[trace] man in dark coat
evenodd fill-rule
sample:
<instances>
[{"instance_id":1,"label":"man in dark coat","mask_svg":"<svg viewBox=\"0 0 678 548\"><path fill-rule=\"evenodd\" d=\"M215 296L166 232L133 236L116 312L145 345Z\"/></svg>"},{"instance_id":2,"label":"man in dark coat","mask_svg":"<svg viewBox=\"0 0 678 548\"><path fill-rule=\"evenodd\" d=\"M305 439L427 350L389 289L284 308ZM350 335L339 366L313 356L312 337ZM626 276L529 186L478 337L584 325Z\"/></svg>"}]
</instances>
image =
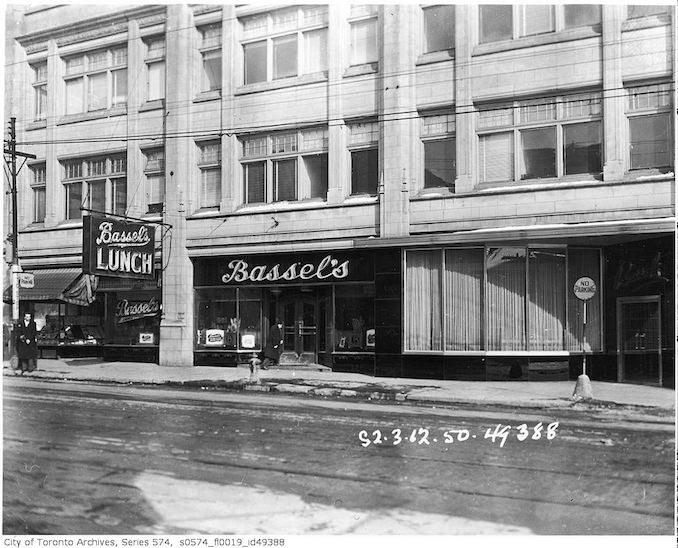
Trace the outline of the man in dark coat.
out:
<instances>
[{"instance_id":1,"label":"man in dark coat","mask_svg":"<svg viewBox=\"0 0 678 548\"><path fill-rule=\"evenodd\" d=\"M276 320L275 324L270 327L267 343L264 349L264 357L261 368L266 369L271 366L277 364L281 355L283 347L283 335L282 331L283 325L279 320Z\"/></svg>"},{"instance_id":2,"label":"man in dark coat","mask_svg":"<svg viewBox=\"0 0 678 548\"><path fill-rule=\"evenodd\" d=\"M18 361L18 368L22 374L27 371L31 372L37 369L37 358L38 354L36 337L37 333L37 328L30 313L25 313L22 321L17 325L15 335L15 345Z\"/></svg>"}]
</instances>

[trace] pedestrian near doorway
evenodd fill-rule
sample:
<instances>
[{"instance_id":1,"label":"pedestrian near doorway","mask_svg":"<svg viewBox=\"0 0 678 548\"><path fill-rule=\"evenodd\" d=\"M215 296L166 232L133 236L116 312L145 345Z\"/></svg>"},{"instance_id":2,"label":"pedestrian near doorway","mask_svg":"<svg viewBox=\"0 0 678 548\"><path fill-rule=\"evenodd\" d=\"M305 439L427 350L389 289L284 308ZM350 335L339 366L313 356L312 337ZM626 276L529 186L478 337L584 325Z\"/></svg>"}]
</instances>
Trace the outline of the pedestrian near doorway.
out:
<instances>
[{"instance_id":1,"label":"pedestrian near doorway","mask_svg":"<svg viewBox=\"0 0 678 548\"><path fill-rule=\"evenodd\" d=\"M265 369L278 364L282 352L283 344L283 325L280 320L276 319L275 323L270 327L267 343L264 349L264 357L261 368Z\"/></svg>"},{"instance_id":2,"label":"pedestrian near doorway","mask_svg":"<svg viewBox=\"0 0 678 548\"><path fill-rule=\"evenodd\" d=\"M20 321L16 329L15 338L15 345L18 362L18 370L22 373L35 371L37 368L37 343L36 339L37 333L37 328L35 322L33 321L31 313L25 313L22 321Z\"/></svg>"}]
</instances>

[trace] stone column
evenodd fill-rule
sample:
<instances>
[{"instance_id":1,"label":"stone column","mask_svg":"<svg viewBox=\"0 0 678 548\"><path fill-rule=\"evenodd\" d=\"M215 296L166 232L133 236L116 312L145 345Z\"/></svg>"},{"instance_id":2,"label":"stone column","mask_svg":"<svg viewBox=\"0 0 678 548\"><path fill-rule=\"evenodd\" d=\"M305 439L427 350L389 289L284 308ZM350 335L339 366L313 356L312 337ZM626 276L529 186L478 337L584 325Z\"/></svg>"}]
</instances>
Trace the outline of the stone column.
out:
<instances>
[{"instance_id":1,"label":"stone column","mask_svg":"<svg viewBox=\"0 0 678 548\"><path fill-rule=\"evenodd\" d=\"M135 81L136 85L128 86L127 109L127 135L139 135L139 109L143 103L145 96L145 79L146 69L144 61L145 49L140 34L138 21L130 20L128 27L128 81ZM146 195L143 157L137 141L131 140L127 146L127 206L128 216L139 217L146 212ZM137 75L136 79L131 75Z\"/></svg>"},{"instance_id":2,"label":"stone column","mask_svg":"<svg viewBox=\"0 0 678 548\"><path fill-rule=\"evenodd\" d=\"M165 222L171 224L171 245L165 242L163 248L162 300L163 310L160 328L159 364L163 366L193 366L193 268L186 249L186 216L191 188L192 164L194 157L190 136L166 140L166 177ZM168 5L166 56L167 91L166 98L168 105L192 105L192 60L194 23L191 9L185 5ZM190 108L174 112L170 111L166 119L167 134L188 135L191 125Z\"/></svg>"},{"instance_id":3,"label":"stone column","mask_svg":"<svg viewBox=\"0 0 678 548\"><path fill-rule=\"evenodd\" d=\"M420 121L416 113L416 48L417 27L416 6L404 4L390 4L381 6L383 23L381 67L382 80L381 101L380 163L383 185L380 207L380 237L397 237L409 234L409 188L414 180L419 177L414 149L420 146L419 135Z\"/></svg>"},{"instance_id":4,"label":"stone column","mask_svg":"<svg viewBox=\"0 0 678 548\"><path fill-rule=\"evenodd\" d=\"M237 29L238 25L235 13L235 6L230 4L222 4L222 70L221 129L230 130L234 125L235 111L235 99L234 94L237 84L237 70L236 53L239 46ZM220 208L221 212L230 212L234 210L236 205L236 199L239 195L233 185L240 180L236 175L238 164L237 138L227 135L223 135L221 144L222 158L221 174L222 184L222 196Z\"/></svg>"},{"instance_id":5,"label":"stone column","mask_svg":"<svg viewBox=\"0 0 678 548\"><path fill-rule=\"evenodd\" d=\"M477 167L476 141L475 132L476 117L472 107L473 103L472 76L471 64L472 59L474 12L478 7L471 5L456 4L455 9L455 78L456 164L456 170L455 193L471 192L474 188L475 174Z\"/></svg>"},{"instance_id":6,"label":"stone column","mask_svg":"<svg viewBox=\"0 0 678 548\"><path fill-rule=\"evenodd\" d=\"M44 225L49 228L58 225L65 217L65 209L64 204L65 192L61 183L61 171L58 159L58 148L55 142L56 138L56 128L57 120L62 114L58 108L65 103L64 86L59 84L63 77L63 65L60 61L56 40L52 39L48 43L47 74L47 109L45 137L47 143L45 147L46 157L46 212Z\"/></svg>"},{"instance_id":7,"label":"stone column","mask_svg":"<svg viewBox=\"0 0 678 548\"><path fill-rule=\"evenodd\" d=\"M625 171L626 157L626 151L624 147L626 130L625 105L625 95L623 91L622 66L622 24L626 6L614 4L603 4L602 9L602 44L603 100L603 156L604 160L603 171L603 177L605 181L622 179Z\"/></svg>"}]
</instances>

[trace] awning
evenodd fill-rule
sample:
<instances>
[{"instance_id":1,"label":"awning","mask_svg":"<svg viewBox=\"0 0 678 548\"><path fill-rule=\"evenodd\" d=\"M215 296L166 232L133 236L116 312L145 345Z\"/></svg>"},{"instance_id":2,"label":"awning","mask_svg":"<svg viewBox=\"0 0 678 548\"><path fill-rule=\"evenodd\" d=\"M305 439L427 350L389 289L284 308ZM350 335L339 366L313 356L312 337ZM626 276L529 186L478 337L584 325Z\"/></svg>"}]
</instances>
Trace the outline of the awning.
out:
<instances>
[{"instance_id":1,"label":"awning","mask_svg":"<svg viewBox=\"0 0 678 548\"><path fill-rule=\"evenodd\" d=\"M82 305L88 305L93 301L97 283L96 277L84 273L78 268L62 268L56 269L30 270L34 275L34 288L19 288L19 301L59 301ZM3 297L4 302L12 302L12 290L11 285L4 290Z\"/></svg>"}]
</instances>

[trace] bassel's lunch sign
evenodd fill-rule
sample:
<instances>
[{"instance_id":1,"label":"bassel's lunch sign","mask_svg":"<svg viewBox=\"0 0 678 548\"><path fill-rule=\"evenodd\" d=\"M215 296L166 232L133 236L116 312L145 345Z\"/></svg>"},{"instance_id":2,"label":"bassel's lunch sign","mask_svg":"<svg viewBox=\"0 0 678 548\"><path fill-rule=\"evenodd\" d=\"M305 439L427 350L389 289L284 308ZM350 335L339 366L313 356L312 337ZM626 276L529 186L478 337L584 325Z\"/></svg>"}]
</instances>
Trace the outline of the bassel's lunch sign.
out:
<instances>
[{"instance_id":1,"label":"bassel's lunch sign","mask_svg":"<svg viewBox=\"0 0 678 548\"><path fill-rule=\"evenodd\" d=\"M106 216L93 214L83 218L83 272L103 276L146 279L153 279L155 274L154 269L155 226L141 222L135 222L111 218Z\"/></svg>"}]
</instances>

